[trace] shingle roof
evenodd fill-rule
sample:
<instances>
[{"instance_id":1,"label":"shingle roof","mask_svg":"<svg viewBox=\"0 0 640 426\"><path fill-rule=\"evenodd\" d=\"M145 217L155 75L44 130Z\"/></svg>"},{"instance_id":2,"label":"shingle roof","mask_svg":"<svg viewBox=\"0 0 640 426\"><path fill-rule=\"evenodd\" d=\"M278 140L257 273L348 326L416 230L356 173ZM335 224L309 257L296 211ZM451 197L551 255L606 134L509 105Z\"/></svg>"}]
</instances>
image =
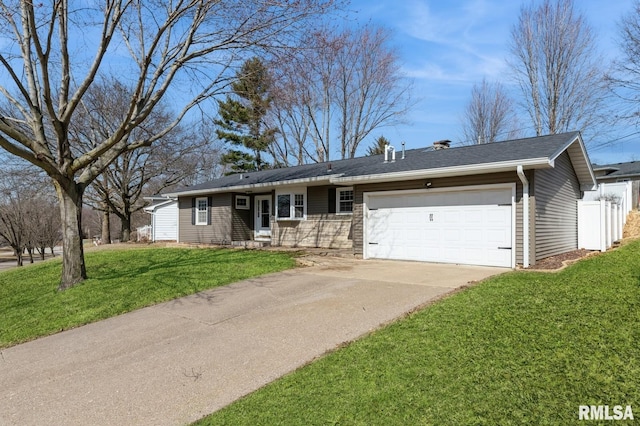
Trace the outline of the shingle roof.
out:
<instances>
[{"instance_id":1,"label":"shingle roof","mask_svg":"<svg viewBox=\"0 0 640 426\"><path fill-rule=\"evenodd\" d=\"M357 176L362 175L415 170L465 166L542 158L554 158L566 147L567 143L577 138L578 132L568 133L485 144L455 147L447 149L435 150L431 148L407 151L406 159L392 163L385 163L379 159L372 164L368 164L364 167L359 167L355 164L345 172L345 176Z\"/></svg>"},{"instance_id":2,"label":"shingle roof","mask_svg":"<svg viewBox=\"0 0 640 426\"><path fill-rule=\"evenodd\" d=\"M598 176L598 178L618 178L636 176L636 177L640 176L640 161L630 161L632 162L614 163L610 164L602 165L593 164L594 171L601 171L612 170L608 173L603 175Z\"/></svg>"},{"instance_id":3,"label":"shingle roof","mask_svg":"<svg viewBox=\"0 0 640 426\"><path fill-rule=\"evenodd\" d=\"M401 152L396 152L396 162L384 162L384 155L378 155L319 163L226 176L215 180L175 191L172 195L209 190L219 191L236 187L263 186L280 182L310 179L315 180L330 180L334 178L345 179L371 175L380 175L425 170L472 166L483 164L504 163L519 161L524 162L539 159L551 162L571 144L579 138L579 132L567 133L499 142L487 144L456 147L447 149L435 150L431 147L407 150L403 160Z\"/></svg>"}]
</instances>

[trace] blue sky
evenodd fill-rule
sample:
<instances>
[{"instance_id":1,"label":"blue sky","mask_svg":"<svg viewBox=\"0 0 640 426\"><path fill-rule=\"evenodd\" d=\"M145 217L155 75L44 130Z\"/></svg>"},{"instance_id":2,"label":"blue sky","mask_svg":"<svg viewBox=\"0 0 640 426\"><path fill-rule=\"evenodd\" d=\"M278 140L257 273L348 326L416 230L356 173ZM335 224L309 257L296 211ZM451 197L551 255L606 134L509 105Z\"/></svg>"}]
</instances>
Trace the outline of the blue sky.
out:
<instances>
[{"instance_id":1,"label":"blue sky","mask_svg":"<svg viewBox=\"0 0 640 426\"><path fill-rule=\"evenodd\" d=\"M523 2L490 0L352 0L351 7L359 12L354 15L360 23L372 22L390 28L394 34L394 43L400 54L405 75L413 79L414 91L419 100L409 117L407 124L382 129L375 135L384 134L397 148L403 140L409 148L417 148L441 139L461 140L460 118L467 103L473 86L485 77L489 81L500 82L509 90L516 90L509 78L506 61L510 32L518 17ZM582 12L595 33L599 49L604 58L609 59L617 56L618 23L622 15L632 10L633 0L575 0L576 9ZM640 160L640 135L635 135L599 148L588 149L591 161L601 163ZM634 132L636 128L620 128L613 131L609 137L594 141L595 146Z\"/></svg>"}]
</instances>

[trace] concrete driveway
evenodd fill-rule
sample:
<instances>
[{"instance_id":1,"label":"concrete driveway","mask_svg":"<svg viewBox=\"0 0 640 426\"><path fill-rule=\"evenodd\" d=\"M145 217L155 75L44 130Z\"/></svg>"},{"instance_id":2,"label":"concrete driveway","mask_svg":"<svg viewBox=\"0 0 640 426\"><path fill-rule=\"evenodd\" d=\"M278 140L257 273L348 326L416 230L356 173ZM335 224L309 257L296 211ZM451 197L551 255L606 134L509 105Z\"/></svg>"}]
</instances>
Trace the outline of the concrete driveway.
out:
<instances>
[{"instance_id":1,"label":"concrete driveway","mask_svg":"<svg viewBox=\"0 0 640 426\"><path fill-rule=\"evenodd\" d=\"M3 350L0 354L0 425L181 425L197 420L348 341L352 340L462 285L507 271L506 269L406 262L322 258L319 265L256 278L140 310Z\"/></svg>"}]
</instances>

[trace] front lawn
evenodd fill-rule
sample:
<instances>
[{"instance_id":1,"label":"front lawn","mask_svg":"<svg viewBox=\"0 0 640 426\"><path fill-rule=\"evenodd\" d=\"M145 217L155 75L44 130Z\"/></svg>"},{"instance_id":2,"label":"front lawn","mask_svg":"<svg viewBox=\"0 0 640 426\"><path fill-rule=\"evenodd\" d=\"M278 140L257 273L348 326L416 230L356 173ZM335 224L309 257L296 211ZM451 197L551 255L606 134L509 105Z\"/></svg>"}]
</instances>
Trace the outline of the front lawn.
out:
<instances>
[{"instance_id":1,"label":"front lawn","mask_svg":"<svg viewBox=\"0 0 640 426\"><path fill-rule=\"evenodd\" d=\"M0 273L0 349L35 338L158 303L248 278L293 267L296 263L291 254L275 252L242 250L156 248L105 250L86 253L86 262L89 279L78 286L63 292L56 291L60 279L61 267L60 259Z\"/></svg>"},{"instance_id":2,"label":"front lawn","mask_svg":"<svg viewBox=\"0 0 640 426\"><path fill-rule=\"evenodd\" d=\"M594 424L578 420L579 405L631 405L635 419L640 419L640 242L634 242L615 251L585 260L559 273L513 272L494 278L454 295L339 350L273 383L201 421L200 425L504 425L536 424L541 425Z\"/></svg>"}]
</instances>

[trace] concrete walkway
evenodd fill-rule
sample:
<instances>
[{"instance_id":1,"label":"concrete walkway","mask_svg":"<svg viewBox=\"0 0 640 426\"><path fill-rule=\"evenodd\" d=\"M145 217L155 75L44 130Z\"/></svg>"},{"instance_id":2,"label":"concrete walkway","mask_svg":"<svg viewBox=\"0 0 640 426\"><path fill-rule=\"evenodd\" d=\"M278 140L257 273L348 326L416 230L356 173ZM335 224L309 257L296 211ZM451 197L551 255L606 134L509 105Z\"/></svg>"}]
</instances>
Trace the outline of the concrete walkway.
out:
<instances>
[{"instance_id":1,"label":"concrete walkway","mask_svg":"<svg viewBox=\"0 0 640 426\"><path fill-rule=\"evenodd\" d=\"M180 425L190 423L310 361L344 342L352 340L462 285L505 271L505 269L417 263L326 258L319 265L252 279L116 317L3 350L0 354L0 425Z\"/></svg>"}]
</instances>

